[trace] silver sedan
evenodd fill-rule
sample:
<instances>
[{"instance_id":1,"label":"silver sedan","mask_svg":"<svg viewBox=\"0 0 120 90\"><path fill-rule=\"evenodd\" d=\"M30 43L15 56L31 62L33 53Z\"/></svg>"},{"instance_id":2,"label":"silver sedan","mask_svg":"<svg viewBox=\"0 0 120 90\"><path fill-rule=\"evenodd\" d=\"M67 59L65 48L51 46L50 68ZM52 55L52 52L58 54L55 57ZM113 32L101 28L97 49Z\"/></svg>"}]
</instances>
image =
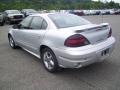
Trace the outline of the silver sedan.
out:
<instances>
[{"instance_id":1,"label":"silver sedan","mask_svg":"<svg viewBox=\"0 0 120 90\"><path fill-rule=\"evenodd\" d=\"M46 70L50 72L54 72L58 70L60 68L79 68L93 63L100 62L104 60L110 55L113 50L113 48L115 43L115 39L112 35L112 28L110 27L108 23L97 24L93 24L90 22L78 16L70 14L59 14L50 13L46 14L38 14L29 16L24 19L20 24L16 25L13 26L10 30L8 34L9 43L11 47L15 49L19 46L28 52L37 57L41 59Z\"/></svg>"}]
</instances>

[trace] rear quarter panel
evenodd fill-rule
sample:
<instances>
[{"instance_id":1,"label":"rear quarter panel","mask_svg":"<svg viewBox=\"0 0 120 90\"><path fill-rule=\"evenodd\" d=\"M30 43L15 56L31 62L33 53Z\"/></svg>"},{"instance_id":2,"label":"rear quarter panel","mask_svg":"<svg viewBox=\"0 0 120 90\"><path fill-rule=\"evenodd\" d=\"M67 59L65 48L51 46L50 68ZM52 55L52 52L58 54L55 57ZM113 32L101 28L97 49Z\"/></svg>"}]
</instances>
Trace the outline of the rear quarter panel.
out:
<instances>
[{"instance_id":1,"label":"rear quarter panel","mask_svg":"<svg viewBox=\"0 0 120 90\"><path fill-rule=\"evenodd\" d=\"M73 35L73 33L69 32L67 32L56 29L57 30L51 30L47 31L44 38L42 42L43 45L47 45L49 47L54 48L65 49L64 43L67 38L71 35Z\"/></svg>"}]
</instances>

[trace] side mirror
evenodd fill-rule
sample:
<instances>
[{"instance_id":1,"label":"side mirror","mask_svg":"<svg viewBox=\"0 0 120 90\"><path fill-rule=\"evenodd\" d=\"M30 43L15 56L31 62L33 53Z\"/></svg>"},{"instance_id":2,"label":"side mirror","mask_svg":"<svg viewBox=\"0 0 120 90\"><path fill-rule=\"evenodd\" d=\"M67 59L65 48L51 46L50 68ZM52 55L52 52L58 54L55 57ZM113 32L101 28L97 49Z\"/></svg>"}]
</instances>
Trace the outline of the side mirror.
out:
<instances>
[{"instance_id":1,"label":"side mirror","mask_svg":"<svg viewBox=\"0 0 120 90\"><path fill-rule=\"evenodd\" d=\"M15 26L14 24L12 28L15 29L20 29L21 25L19 24L15 24Z\"/></svg>"}]
</instances>

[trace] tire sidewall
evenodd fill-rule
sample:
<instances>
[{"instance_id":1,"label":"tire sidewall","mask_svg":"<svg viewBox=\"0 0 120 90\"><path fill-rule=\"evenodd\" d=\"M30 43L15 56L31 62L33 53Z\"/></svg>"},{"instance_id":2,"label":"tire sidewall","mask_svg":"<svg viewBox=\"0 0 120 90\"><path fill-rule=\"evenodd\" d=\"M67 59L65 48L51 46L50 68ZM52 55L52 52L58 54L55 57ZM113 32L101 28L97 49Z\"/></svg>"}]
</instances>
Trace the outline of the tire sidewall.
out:
<instances>
[{"instance_id":1,"label":"tire sidewall","mask_svg":"<svg viewBox=\"0 0 120 90\"><path fill-rule=\"evenodd\" d=\"M12 36L9 36L9 44L14 50L16 47L14 40ZM13 41L13 46L11 46L10 41L10 37Z\"/></svg>"},{"instance_id":2,"label":"tire sidewall","mask_svg":"<svg viewBox=\"0 0 120 90\"><path fill-rule=\"evenodd\" d=\"M52 73L57 71L58 69L58 62L55 55L51 49L47 48L46 48L42 50L42 55L41 53L42 61L42 62L46 70ZM54 64L54 68L52 69L48 69L45 64L44 61L44 56L45 52L49 52L52 56Z\"/></svg>"}]
</instances>

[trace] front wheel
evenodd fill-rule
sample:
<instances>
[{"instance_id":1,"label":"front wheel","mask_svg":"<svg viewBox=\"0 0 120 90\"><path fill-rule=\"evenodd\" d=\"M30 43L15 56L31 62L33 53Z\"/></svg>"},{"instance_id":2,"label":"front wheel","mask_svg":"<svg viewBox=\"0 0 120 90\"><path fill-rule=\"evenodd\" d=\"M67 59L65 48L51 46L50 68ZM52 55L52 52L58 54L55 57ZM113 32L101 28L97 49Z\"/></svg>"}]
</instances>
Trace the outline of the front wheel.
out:
<instances>
[{"instance_id":1,"label":"front wheel","mask_svg":"<svg viewBox=\"0 0 120 90\"><path fill-rule=\"evenodd\" d=\"M9 41L9 45L14 49L16 49L17 46L16 45L14 41L12 36L10 36L12 35L8 36Z\"/></svg>"},{"instance_id":2,"label":"front wheel","mask_svg":"<svg viewBox=\"0 0 120 90\"><path fill-rule=\"evenodd\" d=\"M58 69L59 68L57 60L55 55L51 49L47 48L43 49L45 50L42 50L42 58L43 64L46 70L52 73L56 72Z\"/></svg>"},{"instance_id":3,"label":"front wheel","mask_svg":"<svg viewBox=\"0 0 120 90\"><path fill-rule=\"evenodd\" d=\"M1 21L0 26L3 26L5 24L2 22Z\"/></svg>"}]
</instances>

